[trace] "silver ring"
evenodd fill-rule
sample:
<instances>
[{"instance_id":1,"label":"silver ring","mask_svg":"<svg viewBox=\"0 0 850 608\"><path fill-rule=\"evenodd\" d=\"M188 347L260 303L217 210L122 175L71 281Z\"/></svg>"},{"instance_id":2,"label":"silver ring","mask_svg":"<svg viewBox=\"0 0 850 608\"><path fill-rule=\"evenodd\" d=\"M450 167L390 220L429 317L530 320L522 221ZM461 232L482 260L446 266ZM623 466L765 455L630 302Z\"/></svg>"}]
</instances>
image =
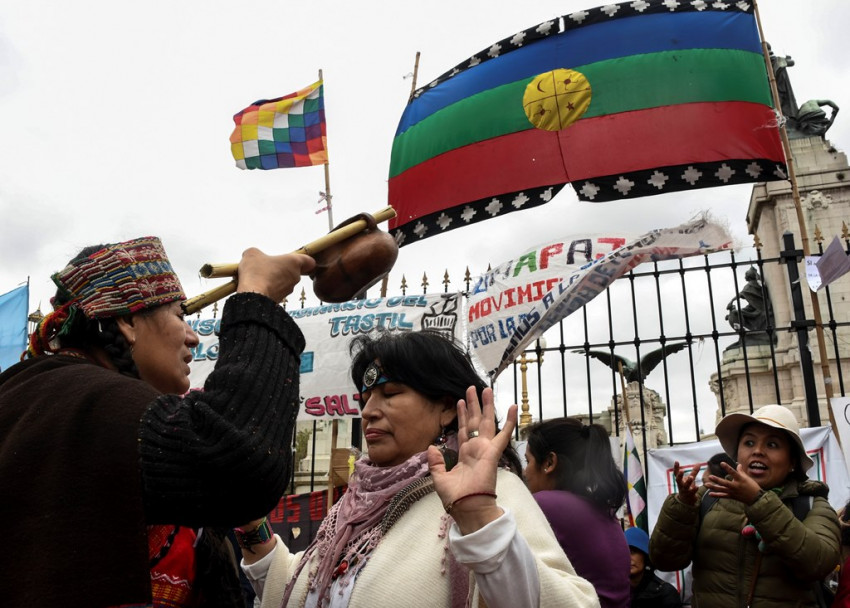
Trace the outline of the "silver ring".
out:
<instances>
[{"instance_id":1,"label":"silver ring","mask_svg":"<svg viewBox=\"0 0 850 608\"><path fill-rule=\"evenodd\" d=\"M468 438L471 439L479 436L479 432L478 430L468 431Z\"/></svg>"}]
</instances>

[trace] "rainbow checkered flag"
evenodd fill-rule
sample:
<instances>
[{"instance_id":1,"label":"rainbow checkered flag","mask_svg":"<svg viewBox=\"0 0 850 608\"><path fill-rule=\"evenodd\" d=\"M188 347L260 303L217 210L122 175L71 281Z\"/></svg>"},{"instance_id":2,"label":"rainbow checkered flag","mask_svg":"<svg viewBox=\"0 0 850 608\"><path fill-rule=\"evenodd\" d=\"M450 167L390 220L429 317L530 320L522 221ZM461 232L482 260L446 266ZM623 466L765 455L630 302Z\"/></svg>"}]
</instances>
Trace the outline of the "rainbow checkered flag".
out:
<instances>
[{"instance_id":1,"label":"rainbow checkered flag","mask_svg":"<svg viewBox=\"0 0 850 608\"><path fill-rule=\"evenodd\" d=\"M323 81L321 80L294 93L273 100L259 100L232 117L236 125L230 137L231 151L238 167L242 169L270 169L319 165L328 162L323 94Z\"/></svg>"},{"instance_id":2,"label":"rainbow checkered flag","mask_svg":"<svg viewBox=\"0 0 850 608\"><path fill-rule=\"evenodd\" d=\"M636 446L628 425L625 427L625 450L623 463L624 473L628 488L627 499L629 523L631 527L639 527L648 533L648 520L646 504L647 498L645 478Z\"/></svg>"}]
</instances>

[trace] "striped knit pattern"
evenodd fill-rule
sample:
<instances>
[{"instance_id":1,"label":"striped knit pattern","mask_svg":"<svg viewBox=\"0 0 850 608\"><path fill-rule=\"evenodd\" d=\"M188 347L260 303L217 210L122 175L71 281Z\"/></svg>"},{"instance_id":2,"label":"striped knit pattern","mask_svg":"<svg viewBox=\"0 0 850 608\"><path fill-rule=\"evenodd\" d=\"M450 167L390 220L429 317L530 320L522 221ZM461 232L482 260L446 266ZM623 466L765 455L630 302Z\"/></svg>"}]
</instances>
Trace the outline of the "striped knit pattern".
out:
<instances>
[{"instance_id":1,"label":"striped knit pattern","mask_svg":"<svg viewBox=\"0 0 850 608\"><path fill-rule=\"evenodd\" d=\"M158 237L143 237L133 240L109 245L87 257L74 260L65 268L52 276L54 283L61 289L67 291L89 319L97 319L125 315L171 302L185 300L186 296Z\"/></svg>"}]
</instances>

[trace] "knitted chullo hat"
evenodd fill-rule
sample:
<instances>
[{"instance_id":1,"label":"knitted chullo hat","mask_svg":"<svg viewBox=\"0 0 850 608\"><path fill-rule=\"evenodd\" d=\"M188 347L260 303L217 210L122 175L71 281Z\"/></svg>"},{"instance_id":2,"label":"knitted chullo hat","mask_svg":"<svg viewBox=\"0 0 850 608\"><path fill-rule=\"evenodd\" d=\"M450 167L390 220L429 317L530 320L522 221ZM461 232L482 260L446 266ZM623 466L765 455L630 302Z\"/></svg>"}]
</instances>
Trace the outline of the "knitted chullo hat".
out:
<instances>
[{"instance_id":1,"label":"knitted chullo hat","mask_svg":"<svg viewBox=\"0 0 850 608\"><path fill-rule=\"evenodd\" d=\"M63 328L79 310L88 319L103 319L126 315L172 302L185 300L186 296L158 237L143 237L133 240L107 245L90 255L72 260L66 267L51 277L66 301L44 317L31 336L28 352L32 356L55 350L52 345L53 339L63 334Z\"/></svg>"},{"instance_id":2,"label":"knitted chullo hat","mask_svg":"<svg viewBox=\"0 0 850 608\"><path fill-rule=\"evenodd\" d=\"M54 283L71 298L89 319L99 319L125 315L186 298L179 280L173 270L160 240L155 237L143 237L138 239L110 245L86 257L73 260L64 269L51 276Z\"/></svg>"}]
</instances>

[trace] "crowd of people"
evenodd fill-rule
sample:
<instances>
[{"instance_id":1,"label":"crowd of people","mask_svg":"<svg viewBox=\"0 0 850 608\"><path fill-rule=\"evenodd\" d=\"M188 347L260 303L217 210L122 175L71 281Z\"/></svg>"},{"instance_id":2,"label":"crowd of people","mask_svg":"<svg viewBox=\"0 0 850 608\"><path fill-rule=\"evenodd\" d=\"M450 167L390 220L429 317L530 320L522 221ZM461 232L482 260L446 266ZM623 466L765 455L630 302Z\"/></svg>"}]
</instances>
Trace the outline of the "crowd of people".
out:
<instances>
[{"instance_id":1,"label":"crowd of people","mask_svg":"<svg viewBox=\"0 0 850 608\"><path fill-rule=\"evenodd\" d=\"M219 357L202 390L188 391L189 362L198 338L183 319L184 293L158 238L86 247L52 277L57 287L52 310L33 331L24 361L0 373L0 529L10 551L0 574L1 604L18 607L245 607L239 567L262 608L392 606L626 608L721 607L826 606L822 582L844 561L850 565L850 513L833 511L825 484L807 478L811 466L793 412L780 404L725 416L715 429L724 452L709 461L706 475L674 465L677 491L666 499L652 531L624 527L619 515L628 492L604 427L568 417L542 421L528 427L524 469L513 443L518 417L513 405L500 427L492 394L462 345L432 331L382 332L352 340L350 376L360 404L366 451L356 462L346 491L331 509L306 551L294 552L271 530L267 517L284 492L293 462L290 448L299 405L299 359L305 343L299 329L279 303L313 267L313 259L301 255L269 256L250 248L239 263L237 292L225 304L221 322ZM657 574L691 567L694 595L686 597ZM850 580L840 576L834 606L850 606Z\"/></svg>"}]
</instances>

